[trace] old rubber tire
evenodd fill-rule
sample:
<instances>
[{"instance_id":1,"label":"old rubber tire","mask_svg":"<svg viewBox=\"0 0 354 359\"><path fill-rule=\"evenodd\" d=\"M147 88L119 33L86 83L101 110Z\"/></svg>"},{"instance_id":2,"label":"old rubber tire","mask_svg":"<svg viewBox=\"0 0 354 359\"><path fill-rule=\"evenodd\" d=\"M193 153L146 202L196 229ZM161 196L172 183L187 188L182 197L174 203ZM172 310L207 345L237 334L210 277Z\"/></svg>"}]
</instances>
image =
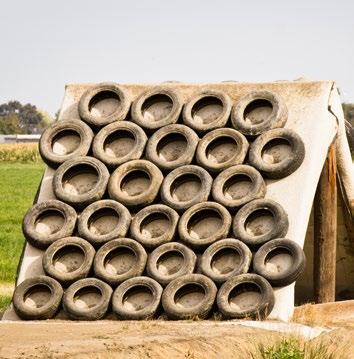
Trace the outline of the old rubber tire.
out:
<instances>
[{"instance_id":1,"label":"old rubber tire","mask_svg":"<svg viewBox=\"0 0 354 359\"><path fill-rule=\"evenodd\" d=\"M29 209L23 219L22 226L23 233L28 242L36 248L44 249L57 240L61 238L68 237L72 235L74 231L77 219L76 211L69 205L58 200L49 200L44 202L38 203ZM51 223L47 220L57 218L57 223ZM39 232L39 226L43 226L43 231Z\"/></svg>"},{"instance_id":2,"label":"old rubber tire","mask_svg":"<svg viewBox=\"0 0 354 359\"><path fill-rule=\"evenodd\" d=\"M207 133L199 142L196 153L196 159L198 164L212 172L218 172L235 165L242 164L247 154L249 145L246 137L236 130L229 128L220 128Z\"/></svg>"},{"instance_id":3,"label":"old rubber tire","mask_svg":"<svg viewBox=\"0 0 354 359\"><path fill-rule=\"evenodd\" d=\"M83 239L78 237L66 237L58 240L49 246L43 255L42 260L43 269L47 275L59 281L63 285L69 285L75 281L86 277L89 275L93 262L95 254L95 250L91 244Z\"/></svg>"},{"instance_id":4,"label":"old rubber tire","mask_svg":"<svg viewBox=\"0 0 354 359\"><path fill-rule=\"evenodd\" d=\"M247 273L250 267L252 256L250 249L242 242L236 239L230 238L225 238L214 243L206 249L201 258L200 265L202 273L212 279L216 284L220 284L233 277L242 274ZM239 259L237 262L234 254L236 254Z\"/></svg>"},{"instance_id":5,"label":"old rubber tire","mask_svg":"<svg viewBox=\"0 0 354 359\"><path fill-rule=\"evenodd\" d=\"M86 156L89 152L94 135L90 127L80 120L72 119L73 120L59 121L55 122L46 129L41 136L39 143L39 152L44 162L51 167L56 168L67 160L80 156Z\"/></svg>"},{"instance_id":6,"label":"old rubber tire","mask_svg":"<svg viewBox=\"0 0 354 359\"><path fill-rule=\"evenodd\" d=\"M217 291L216 285L214 283L211 279L201 274L187 274L176 279L169 283L162 294L162 305L167 315L171 319L193 319L197 318L204 319L207 317L213 306ZM183 299L184 303L180 303L181 299ZM194 303L190 305L191 299Z\"/></svg>"},{"instance_id":7,"label":"old rubber tire","mask_svg":"<svg viewBox=\"0 0 354 359\"><path fill-rule=\"evenodd\" d=\"M136 208L146 206L152 203L158 194L163 179L163 175L156 165L146 160L133 160L119 166L111 175L108 186L109 197L121 203L130 208ZM136 182L140 179L140 183Z\"/></svg>"},{"instance_id":8,"label":"old rubber tire","mask_svg":"<svg viewBox=\"0 0 354 359\"><path fill-rule=\"evenodd\" d=\"M198 135L190 128L186 126L178 124L174 124L172 125L164 126L154 133L150 138L147 144L146 151L146 157L164 171L169 171L184 165L188 165L192 162L199 139Z\"/></svg>"},{"instance_id":9,"label":"old rubber tire","mask_svg":"<svg viewBox=\"0 0 354 359\"><path fill-rule=\"evenodd\" d=\"M244 134L250 136L256 136L271 129L283 127L287 121L288 113L286 105L283 99L279 95L269 91L262 90L260 91L253 91L241 98L234 106L231 113L231 121L234 128ZM268 112L271 107L271 113ZM255 119L252 118L256 115ZM260 119L256 117L261 117Z\"/></svg>"},{"instance_id":10,"label":"old rubber tire","mask_svg":"<svg viewBox=\"0 0 354 359\"><path fill-rule=\"evenodd\" d=\"M233 211L247 203L255 199L264 198L266 191L266 185L260 173L252 167L247 165L236 165L238 166L233 166L221 172L215 179L212 186L212 195L214 200Z\"/></svg>"},{"instance_id":11,"label":"old rubber tire","mask_svg":"<svg viewBox=\"0 0 354 359\"><path fill-rule=\"evenodd\" d=\"M84 209L81 213L78 219L78 231L79 235L89 241L93 246L97 247L113 239L126 236L131 222L131 216L129 210L119 202L107 199L108 200L101 200L93 203Z\"/></svg>"},{"instance_id":12,"label":"old rubber tire","mask_svg":"<svg viewBox=\"0 0 354 359\"><path fill-rule=\"evenodd\" d=\"M283 129L282 128L268 131L259 136L252 144L250 147L249 156L249 163L260 171L264 175L269 178L276 179L283 178L290 175L298 169L304 160L305 154L305 147L303 142L299 135L290 129ZM287 148L285 156L281 155L282 149L284 150ZM266 155L269 159L265 160Z\"/></svg>"},{"instance_id":13,"label":"old rubber tire","mask_svg":"<svg viewBox=\"0 0 354 359\"><path fill-rule=\"evenodd\" d=\"M207 201L209 196L212 184L212 178L206 170L201 167L193 165L187 165L175 169L166 176L162 184L160 193L162 201L169 206L180 212L185 210L195 204L202 202Z\"/></svg>"},{"instance_id":14,"label":"old rubber tire","mask_svg":"<svg viewBox=\"0 0 354 359\"><path fill-rule=\"evenodd\" d=\"M177 212L168 206L161 204L154 204L156 205L151 205L144 208L135 215L131 223L130 230L131 236L145 247L145 248L152 249L162 244L172 241L175 236L179 216Z\"/></svg>"},{"instance_id":15,"label":"old rubber tire","mask_svg":"<svg viewBox=\"0 0 354 359\"><path fill-rule=\"evenodd\" d=\"M133 102L131 114L133 121L148 131L153 131L164 126L176 123L180 115L183 105L183 101L179 92L172 88L157 86L159 87L154 87L145 91ZM151 108L159 103L163 105L159 108L162 109L162 113L158 114L158 108ZM152 114L147 111L151 110Z\"/></svg>"},{"instance_id":16,"label":"old rubber tire","mask_svg":"<svg viewBox=\"0 0 354 359\"><path fill-rule=\"evenodd\" d=\"M98 279L94 278L86 278L74 282L65 292L63 298L63 308L70 318L77 320L83 320L90 321L102 319L105 315L109 307L113 290L109 285ZM75 305L75 298L81 294L93 293L93 289L96 297L94 305L89 305L85 308ZM97 295L99 299L97 302Z\"/></svg>"},{"instance_id":17,"label":"old rubber tire","mask_svg":"<svg viewBox=\"0 0 354 359\"><path fill-rule=\"evenodd\" d=\"M60 306L63 294L63 290L59 282L52 278L45 276L38 276L29 278L20 283L15 289L13 296L13 304L15 311L21 319L30 320L39 320L52 318L58 311ZM41 306L36 306L34 307L26 304L26 298L34 293L44 292L45 287L47 295L42 299Z\"/></svg>"},{"instance_id":18,"label":"old rubber tire","mask_svg":"<svg viewBox=\"0 0 354 359\"><path fill-rule=\"evenodd\" d=\"M110 124L101 129L94 138L93 145L93 155L109 167L116 167L131 160L140 159L144 151L147 140L147 137L144 131L137 125L132 122L126 121L118 121Z\"/></svg>"},{"instance_id":19,"label":"old rubber tire","mask_svg":"<svg viewBox=\"0 0 354 359\"><path fill-rule=\"evenodd\" d=\"M84 92L80 99L78 107L80 117L86 122L96 128L104 126L116 121L120 121L125 119L129 111L131 103L131 94L126 88L114 83L106 82L108 83L101 83L90 88ZM101 100L113 98L118 102L118 106L113 112L111 111L105 115L98 114L94 114L90 111L93 105Z\"/></svg>"},{"instance_id":20,"label":"old rubber tire","mask_svg":"<svg viewBox=\"0 0 354 359\"><path fill-rule=\"evenodd\" d=\"M160 305L161 296L163 290L160 284L151 278L142 276L133 278L127 280L117 287L112 296L112 309L119 319L126 320L144 320L153 319Z\"/></svg>"},{"instance_id":21,"label":"old rubber tire","mask_svg":"<svg viewBox=\"0 0 354 359\"><path fill-rule=\"evenodd\" d=\"M250 202L243 206L236 214L233 221L233 232L236 238L240 239L249 246L254 247L261 245L270 240L276 238L284 237L288 231L289 223L287 214L281 205L274 201L269 199L258 199ZM263 232L259 222L259 218L264 219L265 215L269 218L269 214L272 217L271 222L271 229L267 228L267 221L269 224L269 219L264 221L265 226L266 231ZM249 223L251 219L256 220L255 230L251 233L252 229ZM246 230L248 225L251 230Z\"/></svg>"},{"instance_id":22,"label":"old rubber tire","mask_svg":"<svg viewBox=\"0 0 354 359\"><path fill-rule=\"evenodd\" d=\"M227 238L230 230L232 220L230 214L226 208L215 202L203 202L195 205L185 211L181 217L178 225L178 229L180 240L195 249L203 249L218 240L223 238Z\"/></svg>"},{"instance_id":23,"label":"old rubber tire","mask_svg":"<svg viewBox=\"0 0 354 359\"><path fill-rule=\"evenodd\" d=\"M244 318L261 319L265 319L273 309L275 300L273 290L270 284L262 277L256 274L243 274L231 278L222 285L218 292L217 299L217 305L222 315L227 319L240 319ZM249 304L249 307L243 308L238 305L232 305L233 301L233 297L237 295L237 288L241 294L248 291L253 292L257 291L260 298L257 301L254 305Z\"/></svg>"},{"instance_id":24,"label":"old rubber tire","mask_svg":"<svg viewBox=\"0 0 354 359\"><path fill-rule=\"evenodd\" d=\"M119 238L106 243L97 252L94 261L94 271L97 277L103 280L113 286L116 286L126 280L137 276L141 276L145 269L147 259L147 255L145 250L141 244L136 241L129 238ZM115 267L115 273L111 270L107 270L106 265L117 255L122 257L119 261L116 260L120 266L119 273Z\"/></svg>"},{"instance_id":25,"label":"old rubber tire","mask_svg":"<svg viewBox=\"0 0 354 359\"><path fill-rule=\"evenodd\" d=\"M225 126L229 118L231 110L231 98L225 93L220 91L210 90L203 90L193 96L184 107L183 112L183 120L184 124L201 133ZM206 113L198 114L198 113L203 110Z\"/></svg>"},{"instance_id":26,"label":"old rubber tire","mask_svg":"<svg viewBox=\"0 0 354 359\"><path fill-rule=\"evenodd\" d=\"M303 271L305 267L305 256L301 247L295 242L291 240L283 238L277 238L279 239L274 239L266 243L258 249L254 256L253 265L254 272L260 275L269 281L272 286L281 287L289 285L297 279ZM291 264L289 264L288 268L282 269L277 262L273 266L275 265L277 270L271 270L267 264L268 259L273 256L284 252L291 257Z\"/></svg>"},{"instance_id":27,"label":"old rubber tire","mask_svg":"<svg viewBox=\"0 0 354 359\"><path fill-rule=\"evenodd\" d=\"M60 166L56 171L53 178L53 189L57 198L77 208L82 208L102 198L105 192L109 178L109 173L105 165L100 161L92 157L78 157L67 161ZM76 177L78 181L86 180L86 184L78 182L76 187L69 181Z\"/></svg>"},{"instance_id":28,"label":"old rubber tire","mask_svg":"<svg viewBox=\"0 0 354 359\"><path fill-rule=\"evenodd\" d=\"M147 266L147 274L162 285L165 286L173 280L183 275L190 274L194 272L196 266L197 258L193 251L181 243L175 242L170 242L157 247L148 257ZM170 265L168 265L168 261L170 261ZM170 273L168 269L172 269Z\"/></svg>"}]
</instances>

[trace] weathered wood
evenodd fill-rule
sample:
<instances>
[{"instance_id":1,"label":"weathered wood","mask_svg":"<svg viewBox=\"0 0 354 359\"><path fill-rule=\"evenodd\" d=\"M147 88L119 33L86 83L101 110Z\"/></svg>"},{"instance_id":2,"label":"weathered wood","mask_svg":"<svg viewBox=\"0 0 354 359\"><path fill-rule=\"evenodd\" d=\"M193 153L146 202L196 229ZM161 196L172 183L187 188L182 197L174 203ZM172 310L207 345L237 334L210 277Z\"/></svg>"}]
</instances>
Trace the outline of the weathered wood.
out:
<instances>
[{"instance_id":1,"label":"weathered wood","mask_svg":"<svg viewBox=\"0 0 354 359\"><path fill-rule=\"evenodd\" d=\"M323 303L335 301L336 254L337 222L337 200L336 167L336 155L335 144L332 144L329 149L327 158L323 167L315 195L314 206L314 279L315 302L319 303Z\"/></svg>"}]
</instances>

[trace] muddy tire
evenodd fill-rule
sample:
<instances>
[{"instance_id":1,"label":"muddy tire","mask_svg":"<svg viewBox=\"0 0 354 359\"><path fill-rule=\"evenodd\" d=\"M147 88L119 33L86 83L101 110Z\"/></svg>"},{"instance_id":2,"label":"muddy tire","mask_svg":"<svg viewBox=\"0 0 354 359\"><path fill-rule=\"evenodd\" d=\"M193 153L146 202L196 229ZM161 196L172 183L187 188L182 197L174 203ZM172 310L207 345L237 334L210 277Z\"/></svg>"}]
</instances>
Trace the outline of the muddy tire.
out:
<instances>
[{"instance_id":1,"label":"muddy tire","mask_svg":"<svg viewBox=\"0 0 354 359\"><path fill-rule=\"evenodd\" d=\"M217 305L222 315L228 319L240 319L244 318L261 319L265 319L273 309L275 300L273 290L270 284L262 277L256 274L244 274L233 277L224 283L219 290L217 297ZM247 303L239 297L237 302L237 295L242 293L244 296L248 291L251 297L247 299ZM257 296L255 299L255 292Z\"/></svg>"},{"instance_id":2,"label":"muddy tire","mask_svg":"<svg viewBox=\"0 0 354 359\"><path fill-rule=\"evenodd\" d=\"M162 305L167 315L171 319L193 319L197 318L204 319L207 317L213 306L216 297L217 289L213 281L209 278L200 274L188 274L174 280L167 285L162 295Z\"/></svg>"},{"instance_id":3,"label":"muddy tire","mask_svg":"<svg viewBox=\"0 0 354 359\"><path fill-rule=\"evenodd\" d=\"M214 180L212 188L212 195L214 200L233 211L247 203L255 199L264 198L266 191L266 185L260 173L252 167L247 165L237 165L229 168L220 173Z\"/></svg>"},{"instance_id":4,"label":"muddy tire","mask_svg":"<svg viewBox=\"0 0 354 359\"><path fill-rule=\"evenodd\" d=\"M13 304L15 311L21 319L30 320L39 320L52 318L57 312L60 306L63 294L63 290L59 282L52 278L45 276L39 276L35 277L29 278L19 284L15 289L13 296Z\"/></svg>"},{"instance_id":5,"label":"muddy tire","mask_svg":"<svg viewBox=\"0 0 354 359\"><path fill-rule=\"evenodd\" d=\"M284 237L288 231L289 223L287 214L281 205L274 201L269 199L258 199L250 202L242 207L235 216L233 222L233 232L236 238L241 240L248 245L252 247L259 246L272 239L277 238Z\"/></svg>"},{"instance_id":6,"label":"muddy tire","mask_svg":"<svg viewBox=\"0 0 354 359\"><path fill-rule=\"evenodd\" d=\"M46 129L41 136L39 143L39 152L44 162L51 167L56 168L67 160L80 156L86 156L89 152L94 135L90 127L80 120L72 119L74 120L60 121L55 122Z\"/></svg>"},{"instance_id":7,"label":"muddy tire","mask_svg":"<svg viewBox=\"0 0 354 359\"><path fill-rule=\"evenodd\" d=\"M193 206L183 213L178 224L178 229L180 240L195 249L203 249L220 239L228 237L232 221L231 216L227 209L215 202L202 202Z\"/></svg>"},{"instance_id":8,"label":"muddy tire","mask_svg":"<svg viewBox=\"0 0 354 359\"><path fill-rule=\"evenodd\" d=\"M266 131L276 128L284 127L287 120L288 114L287 108L283 99L277 94L267 91L261 90L263 91L253 91L240 99L234 106L231 113L231 119L233 127L245 135L252 136L256 136Z\"/></svg>"},{"instance_id":9,"label":"muddy tire","mask_svg":"<svg viewBox=\"0 0 354 359\"><path fill-rule=\"evenodd\" d=\"M231 110L231 98L223 92L211 90L204 90L193 96L184 107L183 112L183 120L184 124L201 133L225 126L229 118Z\"/></svg>"},{"instance_id":10,"label":"muddy tire","mask_svg":"<svg viewBox=\"0 0 354 359\"><path fill-rule=\"evenodd\" d=\"M144 208L135 215L131 223L130 230L131 236L145 247L145 248L152 249L162 244L172 241L175 236L179 216L177 212L168 206L161 204L156 204Z\"/></svg>"},{"instance_id":11,"label":"muddy tire","mask_svg":"<svg viewBox=\"0 0 354 359\"><path fill-rule=\"evenodd\" d=\"M169 173L165 178L162 184L160 193L162 201L169 206L178 211L183 211L197 203L203 202L208 200L212 184L212 178L206 170L198 166L192 165L188 165L177 168Z\"/></svg>"},{"instance_id":12,"label":"muddy tire","mask_svg":"<svg viewBox=\"0 0 354 359\"><path fill-rule=\"evenodd\" d=\"M194 271L196 266L197 258L193 251L181 243L176 242L172 242L161 245L157 248L148 256L147 267L147 274L162 285L165 286L173 280L181 276L188 274L192 274Z\"/></svg>"},{"instance_id":13,"label":"muddy tire","mask_svg":"<svg viewBox=\"0 0 354 359\"><path fill-rule=\"evenodd\" d=\"M250 267L252 256L250 249L243 243L236 239L228 238L217 241L206 249L201 258L200 265L202 273L212 279L216 284L220 284L233 277L242 274L247 273Z\"/></svg>"},{"instance_id":14,"label":"muddy tire","mask_svg":"<svg viewBox=\"0 0 354 359\"><path fill-rule=\"evenodd\" d=\"M119 319L128 320L144 320L153 319L160 305L161 296L163 290L160 284L151 278L141 276L129 279L117 287L113 294L112 303L113 312L117 315Z\"/></svg>"},{"instance_id":15,"label":"muddy tire","mask_svg":"<svg viewBox=\"0 0 354 359\"><path fill-rule=\"evenodd\" d=\"M103 245L97 252L94 261L94 271L97 277L103 280L113 286L116 286L126 280L137 276L141 276L145 269L147 258L146 250L138 242L128 238L120 238L111 241Z\"/></svg>"},{"instance_id":16,"label":"muddy tire","mask_svg":"<svg viewBox=\"0 0 354 359\"><path fill-rule=\"evenodd\" d=\"M92 245L88 242L78 237L69 237L58 240L49 246L43 255L42 260L43 269L47 275L55 279L65 286L70 284L77 280L85 278L89 275L93 262L95 254L95 251Z\"/></svg>"},{"instance_id":17,"label":"muddy tire","mask_svg":"<svg viewBox=\"0 0 354 359\"><path fill-rule=\"evenodd\" d=\"M133 121L148 131L153 131L164 126L176 123L180 115L183 105L183 101L179 92L171 88L165 87L155 87L144 92L133 102L131 114Z\"/></svg>"},{"instance_id":18,"label":"muddy tire","mask_svg":"<svg viewBox=\"0 0 354 359\"><path fill-rule=\"evenodd\" d=\"M65 292L63 298L63 308L70 318L77 320L83 320L90 321L102 319L105 315L110 305L112 293L112 289L109 285L98 279L94 278L87 278L74 282ZM76 305L79 299L81 305Z\"/></svg>"},{"instance_id":19,"label":"muddy tire","mask_svg":"<svg viewBox=\"0 0 354 359\"><path fill-rule=\"evenodd\" d=\"M281 238L279 239L274 239L266 243L261 247L258 250L254 256L253 265L254 272L260 275L269 281L270 284L276 287L281 287L289 285L297 279L303 271L305 267L305 256L303 250L296 242L286 239ZM284 254L289 258L290 256L290 262L284 269L278 261L271 263L272 267L270 267L269 263L271 259L275 260L274 256Z\"/></svg>"},{"instance_id":20,"label":"muddy tire","mask_svg":"<svg viewBox=\"0 0 354 359\"><path fill-rule=\"evenodd\" d=\"M90 88L81 96L78 109L81 119L96 128L104 126L116 121L120 121L125 119L129 111L131 103L131 95L129 91L117 84L111 83L101 83Z\"/></svg>"},{"instance_id":21,"label":"muddy tire","mask_svg":"<svg viewBox=\"0 0 354 359\"><path fill-rule=\"evenodd\" d=\"M163 178L161 171L151 162L144 160L134 160L123 164L116 169L111 175L108 186L108 191L111 198L125 205L130 208L136 208L146 206L152 203L158 194Z\"/></svg>"},{"instance_id":22,"label":"muddy tire","mask_svg":"<svg viewBox=\"0 0 354 359\"><path fill-rule=\"evenodd\" d=\"M290 129L275 129L266 132L257 138L250 147L249 156L249 163L260 171L264 175L269 178L276 179L283 178L295 172L301 165L305 156L305 146L300 136Z\"/></svg>"},{"instance_id":23,"label":"muddy tire","mask_svg":"<svg viewBox=\"0 0 354 359\"><path fill-rule=\"evenodd\" d=\"M193 130L186 126L178 124L170 125L161 128L152 135L149 140L146 149L146 157L164 171L169 171L184 165L188 165L192 162L199 139L198 135Z\"/></svg>"},{"instance_id":24,"label":"muddy tire","mask_svg":"<svg viewBox=\"0 0 354 359\"><path fill-rule=\"evenodd\" d=\"M107 242L116 238L125 237L128 231L131 221L131 216L129 210L121 204L113 200L101 200L91 204L83 210L78 219L78 229L79 235L89 241L93 246L98 247Z\"/></svg>"},{"instance_id":25,"label":"muddy tire","mask_svg":"<svg viewBox=\"0 0 354 359\"><path fill-rule=\"evenodd\" d=\"M53 190L57 198L77 208L82 208L96 201L101 199L105 192L109 177L109 173L105 165L100 161L92 157L78 157L67 161L60 166L56 171L53 178Z\"/></svg>"},{"instance_id":26,"label":"muddy tire","mask_svg":"<svg viewBox=\"0 0 354 359\"><path fill-rule=\"evenodd\" d=\"M115 122L108 125L101 129L95 137L93 143L93 152L94 156L110 167L116 167L131 160L140 159L144 151L147 140L147 137L144 131L137 125L131 122L125 121L121 121L119 122Z\"/></svg>"},{"instance_id":27,"label":"muddy tire","mask_svg":"<svg viewBox=\"0 0 354 359\"><path fill-rule=\"evenodd\" d=\"M49 200L44 202L38 203L29 209L23 219L22 226L23 233L28 242L35 247L40 249L44 249L60 238L68 237L72 235L74 231L77 219L76 211L69 205L57 200Z\"/></svg>"},{"instance_id":28,"label":"muddy tire","mask_svg":"<svg viewBox=\"0 0 354 359\"><path fill-rule=\"evenodd\" d=\"M212 131L206 134L199 142L196 154L196 159L198 164L212 172L218 172L235 165L242 164L247 154L249 145L246 137L236 130L229 128L220 128Z\"/></svg>"}]
</instances>

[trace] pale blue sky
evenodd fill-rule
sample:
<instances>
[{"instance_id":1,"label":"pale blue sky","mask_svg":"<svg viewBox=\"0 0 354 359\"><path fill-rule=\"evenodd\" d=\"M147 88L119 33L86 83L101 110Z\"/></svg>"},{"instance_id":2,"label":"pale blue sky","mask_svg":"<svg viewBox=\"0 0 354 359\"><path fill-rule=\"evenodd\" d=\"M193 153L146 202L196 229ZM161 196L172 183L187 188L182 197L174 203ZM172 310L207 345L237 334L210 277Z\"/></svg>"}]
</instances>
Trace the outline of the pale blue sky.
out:
<instances>
[{"instance_id":1,"label":"pale blue sky","mask_svg":"<svg viewBox=\"0 0 354 359\"><path fill-rule=\"evenodd\" d=\"M23 102L30 102L54 114L61 105L65 83L110 81L123 82L155 82L167 80L176 80L196 82L229 80L250 81L264 81L305 77L313 79L333 79L337 81L345 101L354 101L354 0L321 1L307 0L280 1L276 0L261 1L251 0L236 1L182 0L173 1L159 0L140 1L80 0L62 1L52 0L0 0L0 36L1 40L0 57L0 102L17 99Z\"/></svg>"}]
</instances>

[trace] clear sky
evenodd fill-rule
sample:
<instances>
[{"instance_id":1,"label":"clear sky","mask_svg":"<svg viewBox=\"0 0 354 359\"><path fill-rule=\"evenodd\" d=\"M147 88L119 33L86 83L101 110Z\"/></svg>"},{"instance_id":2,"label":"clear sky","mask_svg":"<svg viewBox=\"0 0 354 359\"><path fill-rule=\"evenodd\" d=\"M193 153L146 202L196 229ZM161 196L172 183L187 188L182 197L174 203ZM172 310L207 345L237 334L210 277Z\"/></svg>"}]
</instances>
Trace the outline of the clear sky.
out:
<instances>
[{"instance_id":1,"label":"clear sky","mask_svg":"<svg viewBox=\"0 0 354 359\"><path fill-rule=\"evenodd\" d=\"M0 103L13 99L31 103L54 114L61 105L65 83L110 81L123 82L155 82L170 80L197 82L230 80L247 81L266 81L304 77L312 79L332 79L337 81L344 101L354 101L354 0L296 0L290 1L282 0L229 0L178 0L174 1L162 0L70 0L0 0Z\"/></svg>"}]
</instances>

